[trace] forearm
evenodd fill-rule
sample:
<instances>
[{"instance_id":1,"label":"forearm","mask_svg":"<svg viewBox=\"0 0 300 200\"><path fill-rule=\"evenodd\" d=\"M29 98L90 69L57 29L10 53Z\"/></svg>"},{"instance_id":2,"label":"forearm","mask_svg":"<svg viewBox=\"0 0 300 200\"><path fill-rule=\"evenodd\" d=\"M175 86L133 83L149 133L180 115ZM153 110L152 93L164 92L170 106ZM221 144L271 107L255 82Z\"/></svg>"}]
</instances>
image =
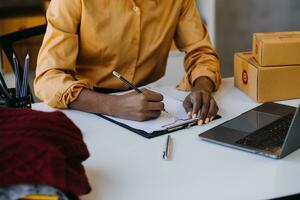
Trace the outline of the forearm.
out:
<instances>
[{"instance_id":1,"label":"forearm","mask_svg":"<svg viewBox=\"0 0 300 200\"><path fill-rule=\"evenodd\" d=\"M203 76L202 76L198 78L197 78L194 83L193 86L192 90L194 91L197 90L203 90L207 92L212 93L214 91L214 87L215 87L213 82L207 77Z\"/></svg>"},{"instance_id":2,"label":"forearm","mask_svg":"<svg viewBox=\"0 0 300 200\"><path fill-rule=\"evenodd\" d=\"M112 95L105 94L101 93L97 93L93 91L87 89L83 89L79 96L74 102L70 103L69 107L73 109L82 111L87 112L98 113L108 115L112 115L113 102L114 96Z\"/></svg>"}]
</instances>

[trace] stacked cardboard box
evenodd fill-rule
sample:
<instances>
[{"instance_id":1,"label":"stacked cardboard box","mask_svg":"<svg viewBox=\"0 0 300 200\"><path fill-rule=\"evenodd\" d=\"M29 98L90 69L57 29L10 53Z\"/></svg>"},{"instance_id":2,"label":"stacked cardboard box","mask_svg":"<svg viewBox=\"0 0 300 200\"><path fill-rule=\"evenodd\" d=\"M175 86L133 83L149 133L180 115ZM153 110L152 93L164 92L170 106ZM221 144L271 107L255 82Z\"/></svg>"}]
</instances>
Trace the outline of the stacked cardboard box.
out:
<instances>
[{"instance_id":1,"label":"stacked cardboard box","mask_svg":"<svg viewBox=\"0 0 300 200\"><path fill-rule=\"evenodd\" d=\"M253 36L253 52L246 52L236 53L234 56L234 78L235 86L237 87L247 94L254 100L261 103L275 101L300 98L300 32L277 32L273 33L255 33Z\"/></svg>"}]
</instances>

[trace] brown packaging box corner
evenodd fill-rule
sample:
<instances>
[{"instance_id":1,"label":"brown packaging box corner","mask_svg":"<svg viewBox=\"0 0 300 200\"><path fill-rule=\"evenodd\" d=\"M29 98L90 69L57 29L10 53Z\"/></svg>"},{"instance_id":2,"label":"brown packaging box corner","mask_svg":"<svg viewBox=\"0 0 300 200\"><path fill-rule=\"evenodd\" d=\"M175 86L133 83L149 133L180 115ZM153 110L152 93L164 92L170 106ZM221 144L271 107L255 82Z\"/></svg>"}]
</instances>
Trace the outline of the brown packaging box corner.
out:
<instances>
[{"instance_id":1,"label":"brown packaging box corner","mask_svg":"<svg viewBox=\"0 0 300 200\"><path fill-rule=\"evenodd\" d=\"M255 60L251 52L242 52L234 54L234 82L235 86L241 90L249 96L255 101L260 103L267 102L277 101L291 99L300 98L300 66L285 66L263 67L258 64Z\"/></svg>"}]
</instances>

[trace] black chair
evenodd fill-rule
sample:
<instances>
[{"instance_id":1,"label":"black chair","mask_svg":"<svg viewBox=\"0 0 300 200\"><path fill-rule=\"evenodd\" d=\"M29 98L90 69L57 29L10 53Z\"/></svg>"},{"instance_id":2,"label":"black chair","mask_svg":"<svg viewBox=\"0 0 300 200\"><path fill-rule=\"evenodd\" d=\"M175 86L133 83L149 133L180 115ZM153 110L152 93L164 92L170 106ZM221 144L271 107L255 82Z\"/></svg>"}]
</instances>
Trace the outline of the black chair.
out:
<instances>
[{"instance_id":1,"label":"black chair","mask_svg":"<svg viewBox=\"0 0 300 200\"><path fill-rule=\"evenodd\" d=\"M33 82L34 79L38 53L40 48L42 44L43 38L46 31L46 24L39 26L16 32L1 36L0 39L0 45L10 64L13 70L13 54L14 52L19 62L20 67L24 66L24 59L27 53L31 54L30 55L30 66L29 83L30 93L32 97L33 102L37 102L40 100L34 95ZM20 73L24 69L20 68Z\"/></svg>"}]
</instances>

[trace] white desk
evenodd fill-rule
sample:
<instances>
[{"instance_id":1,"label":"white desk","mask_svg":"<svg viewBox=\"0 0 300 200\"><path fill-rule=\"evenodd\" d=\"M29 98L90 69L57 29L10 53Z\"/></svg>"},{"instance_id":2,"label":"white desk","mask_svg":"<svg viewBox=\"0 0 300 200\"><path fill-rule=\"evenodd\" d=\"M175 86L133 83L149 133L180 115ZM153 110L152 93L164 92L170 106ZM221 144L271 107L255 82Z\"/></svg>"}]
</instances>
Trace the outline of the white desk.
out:
<instances>
[{"instance_id":1,"label":"white desk","mask_svg":"<svg viewBox=\"0 0 300 200\"><path fill-rule=\"evenodd\" d=\"M172 133L174 144L173 157L171 161L162 161L162 153L166 139L166 135L149 140L103 119L91 114L75 111L64 111L81 129L91 155L89 159L84 163L92 189L90 194L82 197L83 200L171 200L228 199L232 200L265 199L300 193L300 151L298 150L282 160L275 160L213 144L199 140L198 134L258 105L237 89L233 87L233 78L223 80L221 88L216 96L223 118L203 127L196 127ZM32 105L34 109L50 111L51 109L41 103ZM294 106L299 105L299 100L282 102Z\"/></svg>"}]
</instances>

